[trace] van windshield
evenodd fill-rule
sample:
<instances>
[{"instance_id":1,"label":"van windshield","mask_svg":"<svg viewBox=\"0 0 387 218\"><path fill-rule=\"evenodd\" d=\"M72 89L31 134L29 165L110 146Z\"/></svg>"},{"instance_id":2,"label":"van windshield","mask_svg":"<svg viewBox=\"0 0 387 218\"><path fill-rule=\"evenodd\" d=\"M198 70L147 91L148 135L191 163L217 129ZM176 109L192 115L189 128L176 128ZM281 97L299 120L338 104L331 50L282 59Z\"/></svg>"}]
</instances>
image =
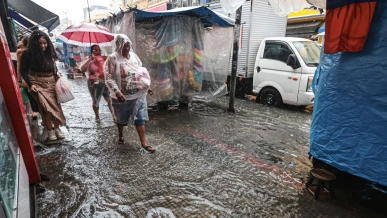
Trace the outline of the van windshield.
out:
<instances>
[{"instance_id":1,"label":"van windshield","mask_svg":"<svg viewBox=\"0 0 387 218\"><path fill-rule=\"evenodd\" d=\"M303 60L307 66L318 66L320 61L320 47L317 46L314 42L310 41L294 41L293 44L295 46Z\"/></svg>"}]
</instances>

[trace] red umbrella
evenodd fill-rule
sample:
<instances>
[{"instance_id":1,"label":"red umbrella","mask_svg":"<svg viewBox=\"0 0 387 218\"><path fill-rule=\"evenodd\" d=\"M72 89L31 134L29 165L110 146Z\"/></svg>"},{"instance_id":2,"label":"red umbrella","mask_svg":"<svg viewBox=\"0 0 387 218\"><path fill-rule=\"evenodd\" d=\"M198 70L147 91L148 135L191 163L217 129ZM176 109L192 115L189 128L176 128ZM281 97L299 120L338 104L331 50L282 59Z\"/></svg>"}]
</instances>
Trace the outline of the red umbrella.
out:
<instances>
[{"instance_id":1,"label":"red umbrella","mask_svg":"<svg viewBox=\"0 0 387 218\"><path fill-rule=\"evenodd\" d=\"M104 27L91 23L81 23L83 24L71 25L58 37L63 41L68 44L72 44L78 46L89 47L94 44L96 44L102 47L107 46L113 45L111 43L114 39L114 35L110 31L110 30Z\"/></svg>"}]
</instances>

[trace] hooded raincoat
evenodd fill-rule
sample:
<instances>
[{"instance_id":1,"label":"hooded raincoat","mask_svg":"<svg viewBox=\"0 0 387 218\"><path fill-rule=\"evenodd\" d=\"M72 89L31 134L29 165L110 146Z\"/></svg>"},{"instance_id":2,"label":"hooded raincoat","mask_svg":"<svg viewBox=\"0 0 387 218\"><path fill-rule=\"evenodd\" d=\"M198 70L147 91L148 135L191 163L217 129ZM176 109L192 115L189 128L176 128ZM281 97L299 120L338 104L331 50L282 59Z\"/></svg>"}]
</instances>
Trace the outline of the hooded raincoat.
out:
<instances>
[{"instance_id":1,"label":"hooded raincoat","mask_svg":"<svg viewBox=\"0 0 387 218\"><path fill-rule=\"evenodd\" d=\"M142 67L142 63L138 56L132 51L132 43L126 35L122 34L117 34L115 37L115 52L108 57L104 65L105 81L110 91L111 98L117 99L116 94L121 93L124 95L127 101L136 101L132 104L128 104L130 115L129 120L143 119L148 121L148 115L146 102L146 98L151 81L150 76L146 68ZM130 43L130 51L128 57L122 56L122 51L126 43ZM140 107L142 110L141 117L137 117ZM118 118L121 115L117 114Z\"/></svg>"}]
</instances>

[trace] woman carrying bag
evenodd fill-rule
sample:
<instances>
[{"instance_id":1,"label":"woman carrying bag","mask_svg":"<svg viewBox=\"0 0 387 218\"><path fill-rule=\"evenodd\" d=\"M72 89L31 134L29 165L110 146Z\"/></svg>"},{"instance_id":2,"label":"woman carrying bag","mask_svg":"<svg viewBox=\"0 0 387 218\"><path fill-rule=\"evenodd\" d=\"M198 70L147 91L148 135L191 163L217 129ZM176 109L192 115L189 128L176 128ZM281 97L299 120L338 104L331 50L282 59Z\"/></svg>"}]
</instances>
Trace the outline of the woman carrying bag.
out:
<instances>
[{"instance_id":1,"label":"woman carrying bag","mask_svg":"<svg viewBox=\"0 0 387 218\"><path fill-rule=\"evenodd\" d=\"M148 114L146 97L148 93L152 95L153 93L150 87L151 80L148 71L142 67L142 63L136 54L131 51L131 41L126 35L120 34L115 35L115 52L108 57L105 63L104 68L105 80L111 94L113 108L117 117L117 124L119 136L118 144L124 144L123 128L129 124L129 122L134 124L140 139L142 148L141 151L148 153L154 153L155 149L147 144L147 141L145 135L145 120L148 120Z\"/></svg>"},{"instance_id":2,"label":"woman carrying bag","mask_svg":"<svg viewBox=\"0 0 387 218\"><path fill-rule=\"evenodd\" d=\"M41 31L37 30L31 34L27 50L22 53L20 64L20 71L23 78L31 90L30 94L34 97L38 104L40 113L48 132L48 140L52 141L65 138L59 127L65 125L66 121L60 104L58 100L55 87L56 87L56 81L60 78L57 74L57 69L55 65L55 61L57 58L54 48L47 34Z\"/></svg>"}]
</instances>

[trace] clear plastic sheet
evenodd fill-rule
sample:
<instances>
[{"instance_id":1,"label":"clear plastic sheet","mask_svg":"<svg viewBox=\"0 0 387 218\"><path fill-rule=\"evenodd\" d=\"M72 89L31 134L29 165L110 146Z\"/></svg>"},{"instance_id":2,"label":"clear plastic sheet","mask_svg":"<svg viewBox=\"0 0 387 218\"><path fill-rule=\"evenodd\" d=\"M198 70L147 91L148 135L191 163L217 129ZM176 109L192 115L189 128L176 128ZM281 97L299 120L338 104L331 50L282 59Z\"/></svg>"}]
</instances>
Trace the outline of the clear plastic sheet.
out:
<instances>
[{"instance_id":1,"label":"clear plastic sheet","mask_svg":"<svg viewBox=\"0 0 387 218\"><path fill-rule=\"evenodd\" d=\"M139 57L143 63L143 67L147 68L151 78L151 85L154 95L148 97L148 102L151 103L174 100L178 100L182 102L189 103L194 97L205 98L207 99L225 94L226 90L224 83L226 82L230 61L233 39L233 27L229 20L225 19L206 8L197 7L188 10L176 11L172 11L169 13L150 13L138 10L125 13L123 16L120 28L118 32L127 35L133 42L133 50ZM104 23L99 23L108 28ZM204 27L214 25L210 28Z\"/></svg>"},{"instance_id":2,"label":"clear plastic sheet","mask_svg":"<svg viewBox=\"0 0 387 218\"><path fill-rule=\"evenodd\" d=\"M121 27L121 23L125 21L124 20L123 18L125 14L121 13L118 13L118 14L114 16L109 19L106 20L106 22L101 23L101 25L109 29L112 33L116 34L119 33L120 27Z\"/></svg>"},{"instance_id":3,"label":"clear plastic sheet","mask_svg":"<svg viewBox=\"0 0 387 218\"><path fill-rule=\"evenodd\" d=\"M113 16L105 20L103 20L96 23L109 29L112 33L117 34L121 33L125 34L132 40L133 46L134 48L135 42L135 35L134 28L135 30L134 18L133 13L118 13L115 17ZM103 54L109 55L113 53L114 52L113 47L114 46L107 46L102 48L103 50Z\"/></svg>"},{"instance_id":4,"label":"clear plastic sheet","mask_svg":"<svg viewBox=\"0 0 387 218\"><path fill-rule=\"evenodd\" d=\"M135 48L136 48L136 39L135 26L134 13L132 12L128 13L124 13L122 18L122 22L120 24L119 29L117 33L123 34L127 35L132 42L132 47ZM135 50L134 52L136 52ZM142 59L141 57L140 59Z\"/></svg>"},{"instance_id":5,"label":"clear plastic sheet","mask_svg":"<svg viewBox=\"0 0 387 218\"><path fill-rule=\"evenodd\" d=\"M204 28L200 20L201 19L184 16L176 16L172 17L168 17L156 22L142 22L136 24L136 30L137 52L140 57L143 57L144 66L148 66L152 79L152 88L155 94L148 100L156 102L172 100L176 99L185 102L189 102L193 95L200 93L203 81L203 36Z\"/></svg>"},{"instance_id":6,"label":"clear plastic sheet","mask_svg":"<svg viewBox=\"0 0 387 218\"><path fill-rule=\"evenodd\" d=\"M228 73L231 66L230 58L233 45L229 40L234 38L234 33L233 28L226 28L214 26L212 29L205 29L203 40L204 44L204 83L202 89L201 96L206 97L208 100L212 97L217 97L225 95L227 92L227 86L225 85L227 78Z\"/></svg>"},{"instance_id":7,"label":"clear plastic sheet","mask_svg":"<svg viewBox=\"0 0 387 218\"><path fill-rule=\"evenodd\" d=\"M227 75L232 45L233 33L233 28L229 28L215 27L211 30L205 29L200 19L186 16L174 16L172 17L166 17L160 21L154 22L146 22L136 23L136 40L137 44L136 49L137 53L147 67L151 75L154 95L147 98L151 102L157 102L173 100L178 100L182 102L188 103L196 96L204 96L208 97L215 92L225 83Z\"/></svg>"}]
</instances>

